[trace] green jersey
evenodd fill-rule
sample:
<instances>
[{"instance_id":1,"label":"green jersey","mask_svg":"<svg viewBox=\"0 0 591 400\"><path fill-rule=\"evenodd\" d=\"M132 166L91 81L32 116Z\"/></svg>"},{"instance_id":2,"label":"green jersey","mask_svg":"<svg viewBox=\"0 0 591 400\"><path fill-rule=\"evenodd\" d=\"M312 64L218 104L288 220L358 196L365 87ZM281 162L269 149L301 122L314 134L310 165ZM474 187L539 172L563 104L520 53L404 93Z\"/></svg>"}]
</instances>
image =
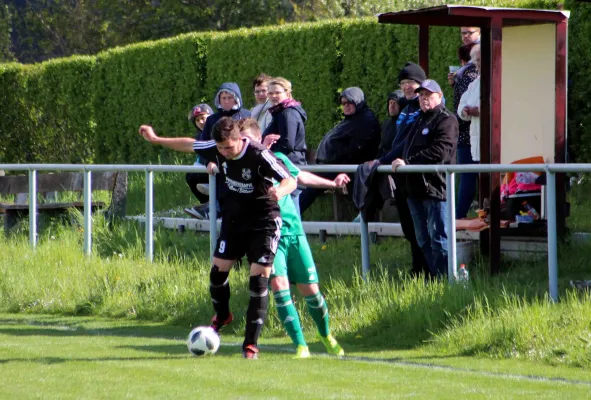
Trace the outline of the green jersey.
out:
<instances>
[{"instance_id":1,"label":"green jersey","mask_svg":"<svg viewBox=\"0 0 591 400\"><path fill-rule=\"evenodd\" d=\"M278 203L279 204L282 221L281 236L288 236L303 235L305 234L301 220L291 196L287 195L280 199ZM300 171L283 153L274 152L274 155L282 161L283 161L292 176L297 179Z\"/></svg>"}]
</instances>

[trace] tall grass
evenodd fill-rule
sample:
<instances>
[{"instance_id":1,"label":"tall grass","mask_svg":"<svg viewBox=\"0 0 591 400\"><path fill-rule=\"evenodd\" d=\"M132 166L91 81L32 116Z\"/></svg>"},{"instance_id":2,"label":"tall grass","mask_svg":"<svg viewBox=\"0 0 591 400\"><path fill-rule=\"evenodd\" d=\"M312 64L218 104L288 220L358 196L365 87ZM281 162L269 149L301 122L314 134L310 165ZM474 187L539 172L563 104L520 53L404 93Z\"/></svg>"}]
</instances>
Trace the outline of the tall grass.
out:
<instances>
[{"instance_id":1,"label":"tall grass","mask_svg":"<svg viewBox=\"0 0 591 400\"><path fill-rule=\"evenodd\" d=\"M382 239L371 247L372 271L367 281L363 281L360 272L360 242L358 237L334 238L322 244L313 236L310 240L321 281L321 286L329 304L332 328L343 341L358 350L426 347L445 354L483 355L502 358L528 358L554 364L560 363L585 367L591 366L591 295L569 290L569 279L591 279L587 260L591 259L591 243L563 244L559 250L559 270L560 302L554 305L547 298L547 268L545 260L504 261L502 273L494 277L488 276L487 260L478 257L469 266L472 282L467 288L442 282L426 282L420 278L411 278L407 273L411 262L407 244L403 239ZM27 241L27 224L23 223L10 240L0 234L0 311L8 312L106 316L169 322L173 324L191 325L208 323L212 313L208 290L209 272L209 241L207 234L181 233L155 227L155 263L146 263L144 255L144 231L141 225L128 221L109 223L98 213L93 218L93 256L85 257L82 253L83 236L80 213L70 214L69 224L49 220L41 231L37 250L31 250ZM155 177L155 207L158 213L173 215L194 202L182 174L157 173ZM248 294L248 272L242 267L231 274L231 307L237 319L232 329L241 333ZM128 215L144 213L144 174L129 174ZM575 212L586 215L588 193L584 184L577 187L569 194ZM315 327L300 296L295 295L295 303L302 317L305 330L311 334ZM265 328L265 335L284 335L283 327L272 310ZM332 205L330 196L317 200L317 208L309 211L313 217L330 215Z\"/></svg>"},{"instance_id":2,"label":"tall grass","mask_svg":"<svg viewBox=\"0 0 591 400\"><path fill-rule=\"evenodd\" d=\"M443 282L429 282L406 275L410 260L405 241L399 239L385 240L372 247L372 271L366 282L360 276L360 247L358 238L337 238L323 244L311 239L323 290L329 305L333 330L346 343L359 351L382 349L427 347L448 354L472 354L496 357L525 357L547 362L583 366L591 366L591 299L589 295L568 291L566 283L561 280L561 302L553 305L545 296L546 276L544 263L515 263L498 276L489 277L484 262L478 261L471 265L472 282L468 288ZM55 225L42 232L37 250L30 250L24 233L10 240L0 237L0 311L103 316L163 321L186 326L208 323L212 313L208 292L209 248L207 235L171 231L157 228L155 234L155 263L145 262L143 243L144 233L140 225L128 222L109 225L97 214L94 223L93 256L85 257L82 253L83 234L78 226ZM232 329L241 333L248 294L248 272L243 267L231 274L231 304L237 322ZM583 272L591 247L580 246L561 249L561 265L568 265L561 274L574 276ZM296 304L302 317L305 330L311 335L314 327L300 296L295 296ZM284 335L283 328L272 310L264 335Z\"/></svg>"}]
</instances>

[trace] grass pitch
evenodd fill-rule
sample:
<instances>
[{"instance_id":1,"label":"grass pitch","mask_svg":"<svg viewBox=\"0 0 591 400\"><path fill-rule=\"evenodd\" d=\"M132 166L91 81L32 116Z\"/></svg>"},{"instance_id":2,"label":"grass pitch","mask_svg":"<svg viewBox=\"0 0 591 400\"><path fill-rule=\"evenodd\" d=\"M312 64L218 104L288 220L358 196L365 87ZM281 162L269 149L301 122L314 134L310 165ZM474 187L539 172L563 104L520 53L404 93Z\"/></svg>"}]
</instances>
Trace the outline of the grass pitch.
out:
<instances>
[{"instance_id":1,"label":"grass pitch","mask_svg":"<svg viewBox=\"0 0 591 400\"><path fill-rule=\"evenodd\" d=\"M220 351L213 357L196 358L188 354L185 343L189 328L153 323L85 317L0 314L0 399L95 399L144 398L279 399L380 399L407 398L454 399L460 397L470 399L494 398L529 399L588 399L591 394L591 380L587 371L579 368L543 365L517 360L495 360L473 357L440 356L419 350L375 352L356 351L356 343L343 343L348 355L342 359L327 356L319 343L311 342L312 359L294 361L292 348L285 338L261 339L261 358L255 361L242 359L240 355L240 337L223 335Z\"/></svg>"}]
</instances>

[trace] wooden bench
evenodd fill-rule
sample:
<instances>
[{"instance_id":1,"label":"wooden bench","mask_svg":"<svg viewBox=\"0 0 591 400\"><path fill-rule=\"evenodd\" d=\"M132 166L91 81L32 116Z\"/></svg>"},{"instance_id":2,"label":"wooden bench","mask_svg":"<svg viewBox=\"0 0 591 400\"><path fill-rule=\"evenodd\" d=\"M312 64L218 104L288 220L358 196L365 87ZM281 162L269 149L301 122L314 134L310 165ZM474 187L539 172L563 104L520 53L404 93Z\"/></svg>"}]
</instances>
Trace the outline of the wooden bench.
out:
<instances>
[{"instance_id":1,"label":"wooden bench","mask_svg":"<svg viewBox=\"0 0 591 400\"><path fill-rule=\"evenodd\" d=\"M29 187L29 176L0 176L0 195L15 195L14 203L0 202L0 214L4 214L4 229L7 236L10 231L21 219L29 214L29 206L27 202ZM93 172L91 176L91 190L108 190L113 194L109 212L109 217L121 217L125 215L125 211L127 187L127 174L116 172ZM67 172L69 173L59 173L37 174L37 193L44 195L46 200L55 199L56 192L63 192L68 191L77 192L80 198L84 183L84 178L82 173ZM37 213L47 215L60 215L71 209L84 210L84 201L75 201L73 202L46 202L37 204ZM105 207L105 202L91 202L92 212Z\"/></svg>"}]
</instances>

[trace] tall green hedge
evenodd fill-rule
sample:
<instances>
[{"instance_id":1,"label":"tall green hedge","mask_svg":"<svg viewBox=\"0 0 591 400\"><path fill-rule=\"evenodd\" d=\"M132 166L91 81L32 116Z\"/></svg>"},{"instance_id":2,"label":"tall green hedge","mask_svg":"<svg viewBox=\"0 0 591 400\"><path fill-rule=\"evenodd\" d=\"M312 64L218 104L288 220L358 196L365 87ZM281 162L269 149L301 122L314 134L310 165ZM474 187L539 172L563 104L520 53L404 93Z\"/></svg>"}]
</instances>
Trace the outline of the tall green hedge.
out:
<instances>
[{"instance_id":1,"label":"tall green hedge","mask_svg":"<svg viewBox=\"0 0 591 400\"><path fill-rule=\"evenodd\" d=\"M156 147L144 145L138 141L137 129L142 122L152 124L158 132L173 136L190 136L194 133L187 119L188 112L198 99L203 97L205 77L204 67L205 49L205 37L194 34L190 34L160 41L143 43L115 49L99 54L93 81L94 92L94 110L96 160L101 162L118 163L146 163L154 160L162 150Z\"/></svg>"},{"instance_id":2,"label":"tall green hedge","mask_svg":"<svg viewBox=\"0 0 591 400\"><path fill-rule=\"evenodd\" d=\"M374 19L365 19L358 21L348 21L343 23L341 32L340 45L342 57L342 68L339 81L339 90L354 86L360 87L364 92L368 104L381 119L386 118L387 114L386 100L389 93L398 89L398 75L402 66L408 61L417 61L417 53L418 29L414 26L383 24L377 24Z\"/></svg>"},{"instance_id":3,"label":"tall green hedge","mask_svg":"<svg viewBox=\"0 0 591 400\"><path fill-rule=\"evenodd\" d=\"M4 162L42 162L55 163L60 162L85 163L94 161L93 129L91 124L93 91L92 76L95 62L93 57L74 57L67 59L50 61L41 65L23 66L12 64L0 66L0 83L2 90L0 105L2 112L0 119L0 154Z\"/></svg>"},{"instance_id":4,"label":"tall green hedge","mask_svg":"<svg viewBox=\"0 0 591 400\"><path fill-rule=\"evenodd\" d=\"M306 127L309 137L309 143L318 143L320 133L328 131L334 124L338 117L336 113L336 89L338 73L338 49L334 36L340 31L339 22L322 22L314 24L292 24L277 28L257 28L249 30L242 29L214 37L210 43L207 60L207 80L206 87L209 101L213 104L213 98L219 85L226 81L234 81L239 84L245 104L249 107L254 106L254 96L252 86L252 81L261 71L273 76L282 76L292 82L294 98L301 102L309 117Z\"/></svg>"},{"instance_id":5,"label":"tall green hedge","mask_svg":"<svg viewBox=\"0 0 591 400\"><path fill-rule=\"evenodd\" d=\"M301 102L309 117L306 127L309 148L314 148L326 132L342 117L337 95L348 86L360 86L365 93L368 103L381 119L386 116L385 100L388 93L396 89L398 71L407 60L417 61L417 27L376 23L375 18L367 18L238 30L225 33L194 33L154 42L146 42L103 52L94 57L75 57L34 65L0 64L0 162L59 162L146 163L164 160L172 155L170 151L143 143L137 136L137 127L143 123L152 124L158 132L168 136L191 136L195 130L185 117L193 104L206 101L211 105L218 86L226 80L239 83L246 106L254 104L251 81L260 71L292 80L295 98ZM569 27L569 143L578 161L591 159L591 56L587 43L591 35L591 5L567 0L565 6L572 11ZM452 93L445 80L449 65L457 64L456 53L460 40L457 28L432 27L430 43L430 76L440 82L451 107ZM493 4L555 9L558 0L527 0L506 3L508 0Z\"/></svg>"}]
</instances>

